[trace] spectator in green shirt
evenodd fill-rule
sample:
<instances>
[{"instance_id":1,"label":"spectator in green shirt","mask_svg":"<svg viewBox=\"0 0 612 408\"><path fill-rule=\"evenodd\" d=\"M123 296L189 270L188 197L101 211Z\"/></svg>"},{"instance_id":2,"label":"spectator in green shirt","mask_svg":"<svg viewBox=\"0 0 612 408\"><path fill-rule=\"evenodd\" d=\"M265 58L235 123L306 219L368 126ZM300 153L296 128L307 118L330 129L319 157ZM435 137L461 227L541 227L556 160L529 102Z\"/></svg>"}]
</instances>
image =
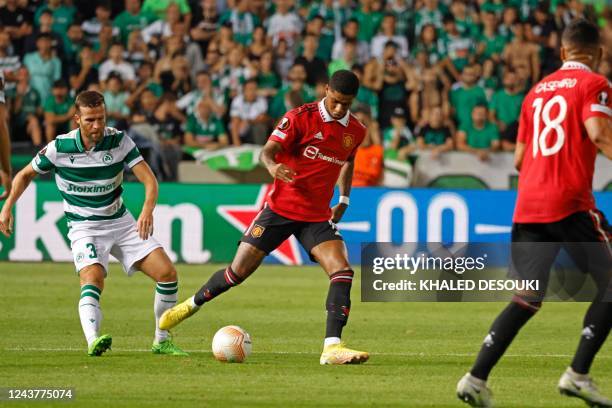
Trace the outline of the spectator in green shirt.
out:
<instances>
[{"instance_id":1,"label":"spectator in green shirt","mask_svg":"<svg viewBox=\"0 0 612 408\"><path fill-rule=\"evenodd\" d=\"M484 89L477 85L478 76L477 75L477 67L473 66L466 66L463 70L461 77L462 81L453 87L450 94L451 106L453 110L456 124L460 126L470 121L473 108L477 105L482 104L486 105L487 101L486 95Z\"/></svg>"},{"instance_id":2,"label":"spectator in green shirt","mask_svg":"<svg viewBox=\"0 0 612 408\"><path fill-rule=\"evenodd\" d=\"M41 14L46 10L52 11L53 21L52 31L60 35L64 35L67 32L68 28L74 19L77 9L71 5L70 6L62 4L62 0L48 0L46 3L39 6L35 13L34 20L36 25L38 25Z\"/></svg>"},{"instance_id":3,"label":"spectator in green shirt","mask_svg":"<svg viewBox=\"0 0 612 408\"><path fill-rule=\"evenodd\" d=\"M354 109L361 105L369 106L371 116L374 120L378 120L379 109L378 111L379 101L378 94L364 84L362 80L364 73L364 68L360 65L354 64L351 69L353 73L357 76L361 84L361 85L355 98L351 109L355 110Z\"/></svg>"},{"instance_id":4,"label":"spectator in green shirt","mask_svg":"<svg viewBox=\"0 0 612 408\"><path fill-rule=\"evenodd\" d=\"M68 86L64 79L59 79L53 83L52 93L44 102L43 106L45 121L45 135L48 142L54 140L57 135L64 134L70 131L75 111L73 100L68 94Z\"/></svg>"},{"instance_id":5,"label":"spectator in green shirt","mask_svg":"<svg viewBox=\"0 0 612 408\"><path fill-rule=\"evenodd\" d=\"M441 107L436 107L431 109L426 125L417 129L417 146L419 150L430 151L432 158L437 159L442 153L450 151L453 149L453 141L450 128L444 121L444 115Z\"/></svg>"},{"instance_id":6,"label":"spectator in green shirt","mask_svg":"<svg viewBox=\"0 0 612 408\"><path fill-rule=\"evenodd\" d=\"M441 36L445 51L446 57L443 61L443 65L456 80L460 79L460 72L468 65L473 62L475 51L474 42L471 37L462 35L459 31L455 19L451 14L444 17L444 32Z\"/></svg>"},{"instance_id":7,"label":"spectator in green shirt","mask_svg":"<svg viewBox=\"0 0 612 408\"><path fill-rule=\"evenodd\" d=\"M130 111L126 103L129 95L124 89L124 84L120 75L111 72L106 82L106 89L103 93L104 99L104 103L106 107L107 119L108 126L122 129L127 127L126 119L128 119Z\"/></svg>"},{"instance_id":8,"label":"spectator in green shirt","mask_svg":"<svg viewBox=\"0 0 612 408\"><path fill-rule=\"evenodd\" d=\"M401 107L396 107L393 111L390 121L391 125L383 131L383 144L386 149L398 152L397 156L400 160L404 160L408 158L408 156L416 150L416 143L412 132L407 125L407 120L406 111Z\"/></svg>"},{"instance_id":9,"label":"spectator in green shirt","mask_svg":"<svg viewBox=\"0 0 612 408\"><path fill-rule=\"evenodd\" d=\"M226 131L221 120L212 112L212 101L207 98L201 98L197 105L196 109L188 116L185 130L186 130L184 142L185 146L209 150L215 150L226 146L230 143Z\"/></svg>"},{"instance_id":10,"label":"spectator in green shirt","mask_svg":"<svg viewBox=\"0 0 612 408\"><path fill-rule=\"evenodd\" d=\"M481 62L489 60L496 64L500 62L502 53L506 43L506 39L498 33L498 20L495 14L491 12L482 12L483 29L478 38L477 52Z\"/></svg>"},{"instance_id":11,"label":"spectator in green shirt","mask_svg":"<svg viewBox=\"0 0 612 408\"><path fill-rule=\"evenodd\" d=\"M118 28L120 33L120 39L124 45L127 45L128 39L131 32L137 30L142 30L157 18L154 14L142 11L141 8L141 0L125 0L124 7L125 5L125 10L118 14L113 21L113 26Z\"/></svg>"},{"instance_id":12,"label":"spectator in green shirt","mask_svg":"<svg viewBox=\"0 0 612 408\"><path fill-rule=\"evenodd\" d=\"M258 17L249 11L249 0L237 0L235 7L229 9L221 15L219 23L221 25L228 24L232 29L234 41L242 45L246 46L250 45L253 39L253 30L261 23Z\"/></svg>"},{"instance_id":13,"label":"spectator in green shirt","mask_svg":"<svg viewBox=\"0 0 612 408\"><path fill-rule=\"evenodd\" d=\"M358 22L360 30L357 36L358 40L369 41L375 36L378 31L383 18L383 14L380 9L380 1L376 0L360 0L360 7L351 15L351 19L354 19Z\"/></svg>"},{"instance_id":14,"label":"spectator in green shirt","mask_svg":"<svg viewBox=\"0 0 612 408\"><path fill-rule=\"evenodd\" d=\"M430 65L437 65L444 57L444 47L440 39L439 41L436 27L432 24L425 24L422 29L416 43L412 49L411 55L413 59L416 59L418 54L422 52L426 53Z\"/></svg>"},{"instance_id":15,"label":"spectator in green shirt","mask_svg":"<svg viewBox=\"0 0 612 408\"><path fill-rule=\"evenodd\" d=\"M518 78L515 72L506 68L503 79L503 89L499 90L493 94L489 107L489 119L498 126L501 136L501 146L504 151L514 151L516 140L516 136L518 129L518 122L523 101L525 95L520 91Z\"/></svg>"},{"instance_id":16,"label":"spectator in green shirt","mask_svg":"<svg viewBox=\"0 0 612 408\"><path fill-rule=\"evenodd\" d=\"M288 109L286 96L289 92L294 91L300 92L302 97L303 103L309 103L315 101L315 94L313 89L306 84L306 71L303 65L299 64L295 64L290 70L288 75L289 83L281 88L270 104L268 111L269 116L273 119L280 119Z\"/></svg>"},{"instance_id":17,"label":"spectator in green shirt","mask_svg":"<svg viewBox=\"0 0 612 408\"><path fill-rule=\"evenodd\" d=\"M29 85L30 77L27 68L22 66L17 72L17 84L13 91L13 95L8 95L12 100L11 106L14 123L19 130L25 128L26 134L30 135L31 140L35 148L42 147L42 131L40 117L42 113L40 96L36 90Z\"/></svg>"},{"instance_id":18,"label":"spectator in green shirt","mask_svg":"<svg viewBox=\"0 0 612 408\"><path fill-rule=\"evenodd\" d=\"M328 67L328 74L330 78L336 71L341 70L346 70L350 69L357 61L357 41L352 39L348 39L344 41L344 51L342 57L335 59L331 61Z\"/></svg>"},{"instance_id":19,"label":"spectator in green shirt","mask_svg":"<svg viewBox=\"0 0 612 408\"><path fill-rule=\"evenodd\" d=\"M433 24L436 28L441 29L442 27L442 22L445 10L444 9L444 5L440 4L438 0L424 0L421 7L415 12L415 36L419 36L422 29L426 24Z\"/></svg>"},{"instance_id":20,"label":"spectator in green shirt","mask_svg":"<svg viewBox=\"0 0 612 408\"><path fill-rule=\"evenodd\" d=\"M62 69L62 65L60 60L52 54L52 38L47 32L39 35L36 42L37 52L33 52L25 55L23 64L27 67L31 77L31 86L39 93L41 100L45 101L51 92L52 83L61 78Z\"/></svg>"},{"instance_id":21,"label":"spectator in green shirt","mask_svg":"<svg viewBox=\"0 0 612 408\"><path fill-rule=\"evenodd\" d=\"M270 99L276 95L281 85L281 80L274 66L274 57L272 51L266 51L261 56L259 62L258 72L256 77L258 85L258 94Z\"/></svg>"},{"instance_id":22,"label":"spectator in green shirt","mask_svg":"<svg viewBox=\"0 0 612 408\"><path fill-rule=\"evenodd\" d=\"M500 138L497 126L493 123L487 120L487 105L481 104L473 108L470 122L461 125L457 134L457 142L458 150L474 154L482 161L488 161L490 157L490 153L497 151L500 146Z\"/></svg>"},{"instance_id":23,"label":"spectator in green shirt","mask_svg":"<svg viewBox=\"0 0 612 408\"><path fill-rule=\"evenodd\" d=\"M191 9L187 0L145 0L141 10L145 13L149 13L155 15L156 19L161 20L166 20L166 12L171 3L177 4L186 26L189 27L191 26Z\"/></svg>"}]
</instances>

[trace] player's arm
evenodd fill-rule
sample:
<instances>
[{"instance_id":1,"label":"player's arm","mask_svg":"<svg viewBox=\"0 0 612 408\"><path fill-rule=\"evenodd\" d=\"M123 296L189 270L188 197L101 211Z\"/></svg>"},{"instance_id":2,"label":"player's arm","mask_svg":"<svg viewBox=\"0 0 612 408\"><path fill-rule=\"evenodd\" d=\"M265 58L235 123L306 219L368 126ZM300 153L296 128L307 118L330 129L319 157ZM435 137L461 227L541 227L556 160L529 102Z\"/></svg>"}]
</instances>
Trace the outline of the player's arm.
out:
<instances>
[{"instance_id":1,"label":"player's arm","mask_svg":"<svg viewBox=\"0 0 612 408\"><path fill-rule=\"evenodd\" d=\"M18 172L13 181L10 192L0 212L0 232L8 237L12 234L13 226L13 221L12 208L23 193L38 173L34 169L30 163L24 168Z\"/></svg>"},{"instance_id":2,"label":"player's arm","mask_svg":"<svg viewBox=\"0 0 612 408\"><path fill-rule=\"evenodd\" d=\"M612 160L612 120L608 118L596 116L586 120L584 124L590 139L606 157Z\"/></svg>"},{"instance_id":3,"label":"player's arm","mask_svg":"<svg viewBox=\"0 0 612 408\"><path fill-rule=\"evenodd\" d=\"M277 163L275 159L276 155L283 150L281 143L272 140L268 140L262 150L260 157L260 161L266 168L273 178L289 183L294 181L295 171L282 163Z\"/></svg>"},{"instance_id":4,"label":"player's arm","mask_svg":"<svg viewBox=\"0 0 612 408\"><path fill-rule=\"evenodd\" d=\"M525 152L525 143L523 142L517 141L515 148L514 157L514 165L517 171L521 172L520 171L522 164Z\"/></svg>"},{"instance_id":5,"label":"player's arm","mask_svg":"<svg viewBox=\"0 0 612 408\"><path fill-rule=\"evenodd\" d=\"M145 200L143 204L142 209L137 222L137 230L141 238L145 240L153 234L153 212L157 202L159 189L157 180L154 174L146 162L143 159L131 168L137 179L144 185L145 191Z\"/></svg>"},{"instance_id":6,"label":"player's arm","mask_svg":"<svg viewBox=\"0 0 612 408\"><path fill-rule=\"evenodd\" d=\"M599 78L589 83L585 86L584 104L582 108L582 121L589 137L596 146L607 158L612 159L612 86L605 78Z\"/></svg>"},{"instance_id":7,"label":"player's arm","mask_svg":"<svg viewBox=\"0 0 612 408\"><path fill-rule=\"evenodd\" d=\"M6 104L0 103L0 181L5 190L0 196L0 200L4 199L8 196L11 189L12 178L11 157L11 146L7 122Z\"/></svg>"},{"instance_id":8,"label":"player's arm","mask_svg":"<svg viewBox=\"0 0 612 408\"><path fill-rule=\"evenodd\" d=\"M332 208L332 222L336 223L340 221L345 212L348 207L354 169L354 156L351 156L344 164L341 169L337 184L339 188L340 198L339 203Z\"/></svg>"}]
</instances>

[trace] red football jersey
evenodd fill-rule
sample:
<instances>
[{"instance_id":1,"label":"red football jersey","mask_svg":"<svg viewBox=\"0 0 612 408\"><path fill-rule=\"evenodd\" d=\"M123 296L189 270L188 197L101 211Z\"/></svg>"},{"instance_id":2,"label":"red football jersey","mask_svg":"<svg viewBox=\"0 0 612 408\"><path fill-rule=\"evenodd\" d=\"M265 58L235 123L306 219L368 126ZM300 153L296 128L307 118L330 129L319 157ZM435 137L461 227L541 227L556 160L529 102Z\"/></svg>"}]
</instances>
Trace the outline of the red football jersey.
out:
<instances>
[{"instance_id":1,"label":"red football jersey","mask_svg":"<svg viewBox=\"0 0 612 408\"><path fill-rule=\"evenodd\" d=\"M561 69L546 77L530 90L523 103L519 124L518 141L524 143L526 147L519 177L517 201L514 216L514 223L545 223L558 221L576 212L596 209L592 191L594 165L597 153L597 148L588 137L584 124L587 119L596 116L612 119L612 91L610 83L602 76L592 72L586 65L575 62L565 62Z\"/></svg>"},{"instance_id":2,"label":"red football jersey","mask_svg":"<svg viewBox=\"0 0 612 408\"><path fill-rule=\"evenodd\" d=\"M291 183L275 180L273 188L267 198L267 203L274 212L292 220L314 222L325 221L331 219L331 211L329 206L340 171L345 162L354 158L357 148L365 137L366 128L349 112L340 120L334 120L324 107L324 99L317 103L310 103L287 112L269 138L282 144L283 150L277 154L276 161L286 165L297 173Z\"/></svg>"}]
</instances>

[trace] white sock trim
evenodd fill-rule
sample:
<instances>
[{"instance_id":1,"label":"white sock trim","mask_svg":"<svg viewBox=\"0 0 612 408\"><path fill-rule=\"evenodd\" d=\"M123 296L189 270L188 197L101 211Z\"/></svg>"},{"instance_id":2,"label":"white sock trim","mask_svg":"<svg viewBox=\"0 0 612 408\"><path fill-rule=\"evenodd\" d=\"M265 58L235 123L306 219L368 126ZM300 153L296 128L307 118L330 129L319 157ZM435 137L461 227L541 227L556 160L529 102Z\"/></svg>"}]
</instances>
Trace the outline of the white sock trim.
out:
<instances>
[{"instance_id":1,"label":"white sock trim","mask_svg":"<svg viewBox=\"0 0 612 408\"><path fill-rule=\"evenodd\" d=\"M341 343L341 339L338 337L329 337L324 339L324 347L328 347L327 346Z\"/></svg>"}]
</instances>

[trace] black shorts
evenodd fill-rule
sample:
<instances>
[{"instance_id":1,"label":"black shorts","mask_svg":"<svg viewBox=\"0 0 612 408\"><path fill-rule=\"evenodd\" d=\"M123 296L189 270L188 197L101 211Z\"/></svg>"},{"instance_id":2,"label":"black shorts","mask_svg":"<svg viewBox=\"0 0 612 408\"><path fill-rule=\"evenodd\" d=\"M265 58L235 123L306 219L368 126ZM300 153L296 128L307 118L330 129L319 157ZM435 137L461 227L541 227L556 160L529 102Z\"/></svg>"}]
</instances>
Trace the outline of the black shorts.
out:
<instances>
[{"instance_id":1,"label":"black shorts","mask_svg":"<svg viewBox=\"0 0 612 408\"><path fill-rule=\"evenodd\" d=\"M274 212L266 205L253 221L250 226L241 237L240 242L249 243L267 254L273 251L292 235L294 235L309 255L311 260L315 261L311 255L311 251L314 247L323 242L333 240L343 240L343 239L335 224L330 221L316 222L311 222L297 221L286 218Z\"/></svg>"},{"instance_id":2,"label":"black shorts","mask_svg":"<svg viewBox=\"0 0 612 408\"><path fill-rule=\"evenodd\" d=\"M598 289L600 295L605 295L607 300L612 294L611 290L612 274L612 228L606 219L603 213L596 210L575 213L561 220L550 223L513 223L512 233L511 270L514 276L521 279L537 279L547 284L551 268L562 249L566 252L580 272L591 275Z\"/></svg>"}]
</instances>

